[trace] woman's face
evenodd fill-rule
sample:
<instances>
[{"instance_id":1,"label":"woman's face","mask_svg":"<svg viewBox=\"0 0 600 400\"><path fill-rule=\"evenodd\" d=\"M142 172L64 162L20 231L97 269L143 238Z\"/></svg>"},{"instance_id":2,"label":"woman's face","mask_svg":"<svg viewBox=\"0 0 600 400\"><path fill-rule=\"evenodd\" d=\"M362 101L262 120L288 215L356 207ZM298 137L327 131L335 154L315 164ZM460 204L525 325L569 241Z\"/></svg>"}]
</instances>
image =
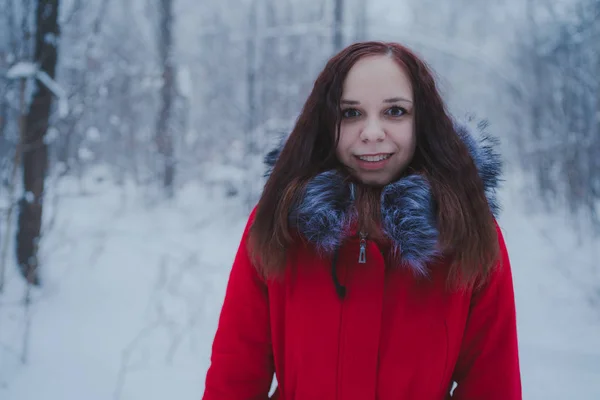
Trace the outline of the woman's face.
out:
<instances>
[{"instance_id":1,"label":"woman's face","mask_svg":"<svg viewBox=\"0 0 600 400\"><path fill-rule=\"evenodd\" d=\"M370 56L361 59L351 68L344 83L342 97L340 102L342 113L339 143L336 150L337 157L362 183L379 186L385 185L397 179L411 161L416 148L416 136L414 127L413 94L410 81L404 70L389 56Z\"/></svg>"}]
</instances>

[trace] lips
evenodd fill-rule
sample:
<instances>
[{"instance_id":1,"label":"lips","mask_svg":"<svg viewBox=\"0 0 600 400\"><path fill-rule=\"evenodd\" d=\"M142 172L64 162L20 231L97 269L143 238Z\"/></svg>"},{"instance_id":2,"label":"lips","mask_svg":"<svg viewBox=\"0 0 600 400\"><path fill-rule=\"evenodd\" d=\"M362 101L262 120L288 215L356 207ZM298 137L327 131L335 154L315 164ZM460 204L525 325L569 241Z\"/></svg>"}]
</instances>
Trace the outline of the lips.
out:
<instances>
[{"instance_id":1,"label":"lips","mask_svg":"<svg viewBox=\"0 0 600 400\"><path fill-rule=\"evenodd\" d=\"M380 162L385 160L391 157L392 153L377 153L379 154L360 155L356 155L357 158L362 161L367 162Z\"/></svg>"},{"instance_id":2,"label":"lips","mask_svg":"<svg viewBox=\"0 0 600 400\"><path fill-rule=\"evenodd\" d=\"M379 171L385 169L394 154L395 153L376 153L370 154L355 155L355 164L358 170L361 170L365 172L374 172Z\"/></svg>"}]
</instances>

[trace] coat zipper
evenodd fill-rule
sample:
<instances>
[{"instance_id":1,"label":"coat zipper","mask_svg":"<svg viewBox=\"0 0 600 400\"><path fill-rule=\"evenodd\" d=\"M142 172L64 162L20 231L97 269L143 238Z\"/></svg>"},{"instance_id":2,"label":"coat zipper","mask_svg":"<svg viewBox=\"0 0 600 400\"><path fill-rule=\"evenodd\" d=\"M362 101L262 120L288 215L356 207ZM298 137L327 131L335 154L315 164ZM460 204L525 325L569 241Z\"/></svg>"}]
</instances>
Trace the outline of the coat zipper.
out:
<instances>
[{"instance_id":1,"label":"coat zipper","mask_svg":"<svg viewBox=\"0 0 600 400\"><path fill-rule=\"evenodd\" d=\"M366 243L367 234L360 232L360 245L358 261L359 264L365 264L366 262L366 249L367 241Z\"/></svg>"},{"instance_id":2,"label":"coat zipper","mask_svg":"<svg viewBox=\"0 0 600 400\"><path fill-rule=\"evenodd\" d=\"M337 368L337 377L336 399L340 399L342 394L342 388L341 390L343 369L342 356L342 352L344 351L344 347L342 342L342 338L344 309L344 302L341 306L340 318L340 322L338 336L338 345ZM366 260L367 234L359 231L360 242L359 243L359 251L358 264L365 264Z\"/></svg>"}]
</instances>

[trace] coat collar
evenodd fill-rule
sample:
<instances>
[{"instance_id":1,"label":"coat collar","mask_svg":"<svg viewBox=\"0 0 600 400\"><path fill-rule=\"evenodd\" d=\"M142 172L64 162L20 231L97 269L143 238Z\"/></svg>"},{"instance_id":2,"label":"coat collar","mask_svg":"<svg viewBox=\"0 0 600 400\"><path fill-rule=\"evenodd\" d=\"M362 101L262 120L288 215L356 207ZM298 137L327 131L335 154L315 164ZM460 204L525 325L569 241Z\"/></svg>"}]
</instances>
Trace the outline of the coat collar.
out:
<instances>
[{"instance_id":1,"label":"coat collar","mask_svg":"<svg viewBox=\"0 0 600 400\"><path fill-rule=\"evenodd\" d=\"M403 263L420 275L426 274L426 265L438 256L438 232L435 211L436 206L429 183L426 178L418 175L409 175L387 185L382 189L381 204L382 226L385 234L392 243L392 251L399 252ZM307 185L304 194L289 212L289 222L303 237L314 245L320 253L333 254L351 234L351 225L354 219L351 211L354 198L354 184L346 181L341 173L332 170L321 173L313 178ZM497 151L498 139L488 134L486 121L476 121L471 117L461 121L455 121L455 130L467 147L478 169L492 213L497 217L500 210L496 192L501 179L502 161ZM279 153L280 148L269 153L265 159L268 168L272 168Z\"/></svg>"}]
</instances>

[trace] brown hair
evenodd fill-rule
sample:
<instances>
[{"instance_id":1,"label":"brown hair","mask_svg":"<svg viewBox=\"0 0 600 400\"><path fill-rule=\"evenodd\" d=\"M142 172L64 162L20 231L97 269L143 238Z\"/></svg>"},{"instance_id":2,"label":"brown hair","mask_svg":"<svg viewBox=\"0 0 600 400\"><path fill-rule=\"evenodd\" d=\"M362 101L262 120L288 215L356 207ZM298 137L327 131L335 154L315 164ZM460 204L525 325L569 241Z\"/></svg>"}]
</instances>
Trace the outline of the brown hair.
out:
<instances>
[{"instance_id":1,"label":"brown hair","mask_svg":"<svg viewBox=\"0 0 600 400\"><path fill-rule=\"evenodd\" d=\"M468 149L456 133L443 101L436 87L435 80L427 65L408 49L396 43L364 42L351 45L333 57L319 75L296 123L275 164L258 203L249 239L249 251L263 277L275 276L285 268L286 251L293 242L294 237L288 226L288 214L293 202L301 196L305 185L313 177L324 170L344 168L337 159L336 152L341 117L340 104L344 80L352 66L362 57L376 55L389 55L406 71L413 87L415 125L417 140L415 153L408 170L425 176L430 183L437 206L437 225L440 236L439 245L445 258L450 261L449 282L464 286L472 286L478 279L486 278L499 256L498 240L494 220L484 192L483 184ZM379 198L368 192L358 198L356 205L359 212L359 223L367 225L369 231L380 221Z\"/></svg>"}]
</instances>

